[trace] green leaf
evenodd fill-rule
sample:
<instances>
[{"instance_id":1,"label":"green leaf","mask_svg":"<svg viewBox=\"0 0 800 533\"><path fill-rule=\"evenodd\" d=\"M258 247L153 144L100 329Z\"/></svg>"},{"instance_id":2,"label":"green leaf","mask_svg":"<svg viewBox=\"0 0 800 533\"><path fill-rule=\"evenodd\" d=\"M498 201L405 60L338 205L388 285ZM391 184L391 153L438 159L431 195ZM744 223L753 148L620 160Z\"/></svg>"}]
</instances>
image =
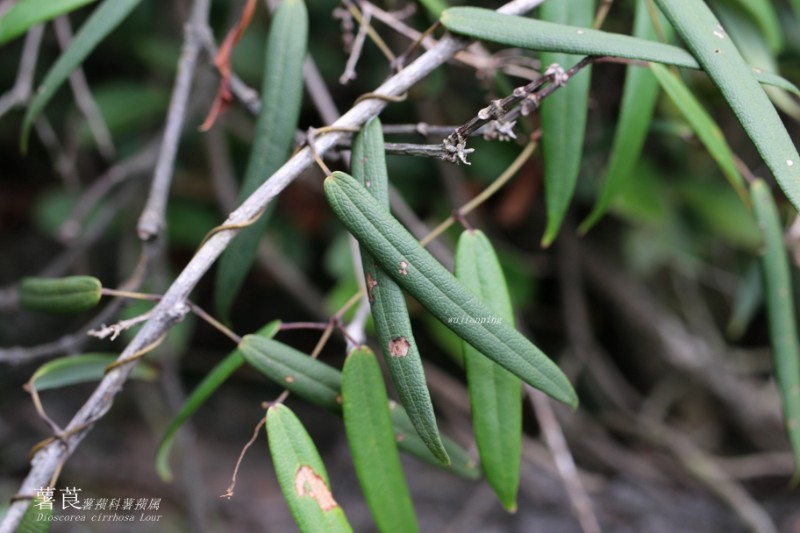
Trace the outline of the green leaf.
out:
<instances>
[{"instance_id":1,"label":"green leaf","mask_svg":"<svg viewBox=\"0 0 800 533\"><path fill-rule=\"evenodd\" d=\"M359 347L350 353L345 363L342 376L343 413L348 442L351 450L357 475L373 517L380 531L387 533L394 531L414 532L419 530L412 501L405 479L399 457L386 393L380 368L373 352L365 347Z\"/></svg>"},{"instance_id":2,"label":"green leaf","mask_svg":"<svg viewBox=\"0 0 800 533\"><path fill-rule=\"evenodd\" d=\"M245 363L241 350L237 348L216 365L195 388L186 400L178 413L167 428L158 447L156 455L156 469L161 479L166 482L170 482L174 478L169 464L169 458L177 431L234 372ZM271 321L254 334L259 337L271 338L277 333L281 325L280 321Z\"/></svg>"},{"instance_id":3,"label":"green leaf","mask_svg":"<svg viewBox=\"0 0 800 533\"><path fill-rule=\"evenodd\" d=\"M548 97L541 105L542 144L544 167L544 184L547 212L547 224L541 246L548 247L557 235L574 193L581 166L588 109L588 101L591 77L591 67L587 67L567 82L565 86ZM558 2L545 2L540 11L540 19L548 22L570 24L581 27L590 26L594 15L594 0L562 0ZM546 52L541 54L542 68L549 68L553 65L558 65L566 71L582 58L573 55L557 52Z\"/></svg>"},{"instance_id":4,"label":"green leaf","mask_svg":"<svg viewBox=\"0 0 800 533\"><path fill-rule=\"evenodd\" d=\"M32 500L24 514L17 529L17 533L47 533L51 529L53 510L52 505L41 505L43 500L37 497Z\"/></svg>"},{"instance_id":5,"label":"green leaf","mask_svg":"<svg viewBox=\"0 0 800 533\"><path fill-rule=\"evenodd\" d=\"M732 39L749 65L768 72L779 73L779 68L776 58L776 53L772 51L757 23L748 10L749 2L742 4L741 0L729 0L721 2L714 2L712 6ZM784 112L796 120L800 120L800 104L790 95L782 89L764 86L764 89L775 105ZM764 0L756 0L753 5L758 4Z\"/></svg>"},{"instance_id":6,"label":"green leaf","mask_svg":"<svg viewBox=\"0 0 800 533\"><path fill-rule=\"evenodd\" d=\"M239 347L246 361L257 370L275 382L292 391L303 390L302 396L312 403L328 410L339 411L341 402L341 374L330 366L317 364L318 361L287 345L271 339L247 335L240 342Z\"/></svg>"},{"instance_id":7,"label":"green leaf","mask_svg":"<svg viewBox=\"0 0 800 533\"><path fill-rule=\"evenodd\" d=\"M10 8L0 20L0 46L27 32L32 27L70 12L95 1L96 0L20 0Z\"/></svg>"},{"instance_id":8,"label":"green leaf","mask_svg":"<svg viewBox=\"0 0 800 533\"><path fill-rule=\"evenodd\" d=\"M423 6L434 18L438 19L443 11L448 8L448 4L443 0L418 0Z\"/></svg>"},{"instance_id":9,"label":"green leaf","mask_svg":"<svg viewBox=\"0 0 800 533\"><path fill-rule=\"evenodd\" d=\"M765 247L761 259L762 277L766 302L775 373L783 401L784 419L795 460L795 480L800 474L800 353L798 346L797 326L787 254L783 240L783 233L777 210L769 188L762 180L755 180L750 187L756 218L764 234Z\"/></svg>"},{"instance_id":10,"label":"green leaf","mask_svg":"<svg viewBox=\"0 0 800 533\"><path fill-rule=\"evenodd\" d=\"M303 77L302 68L306 53L308 37L308 13L303 0L283 0L275 12L271 24L265 52L266 62L261 90L262 98L261 107L256 125L256 132L239 198L240 204L257 189L286 161L294 140L294 134L300 113L303 93ZM220 258L215 287L215 305L220 316L228 318L233 303L257 254L258 244L264 232L271 207L252 224L243 230L230 244Z\"/></svg>"},{"instance_id":11,"label":"green leaf","mask_svg":"<svg viewBox=\"0 0 800 533\"><path fill-rule=\"evenodd\" d=\"M349 175L339 172L335 172L325 180L325 191L328 201L339 219L390 275L436 317L474 347L525 381L554 398L572 407L577 407L578 398L567 378L551 360L514 328L498 319L491 310L466 289L416 241L412 235L374 200L368 191Z\"/></svg>"},{"instance_id":12,"label":"green leaf","mask_svg":"<svg viewBox=\"0 0 800 533\"><path fill-rule=\"evenodd\" d=\"M448 8L442 15L440 21L448 30L475 38L512 46L548 52L558 52L597 56L609 56L662 63L686 68L699 69L701 64L689 53L678 47L620 34L557 24L518 16L503 14L489 9L470 7ZM756 79L763 83L780 87L800 95L800 90L793 84L777 75L761 72L755 72Z\"/></svg>"},{"instance_id":13,"label":"green leaf","mask_svg":"<svg viewBox=\"0 0 800 533\"><path fill-rule=\"evenodd\" d=\"M117 358L116 354L94 353L88 353L75 356L67 356L52 360L39 367L33 374L28 383L30 387L40 392L45 390L58 388L77 384L101 380L105 374L107 366L115 362ZM132 377L148 381L154 380L158 373L153 367L145 365L137 365L133 371Z\"/></svg>"},{"instance_id":14,"label":"green leaf","mask_svg":"<svg viewBox=\"0 0 800 533\"><path fill-rule=\"evenodd\" d=\"M68 47L48 72L41 86L34 92L35 96L28 107L24 118L21 139L21 145L23 152L27 151L27 146L30 129L33 123L62 84L69 76L86 58L104 38L120 24L142 0L104 0L100 6L94 10L92 14L81 27Z\"/></svg>"},{"instance_id":15,"label":"green leaf","mask_svg":"<svg viewBox=\"0 0 800 533\"><path fill-rule=\"evenodd\" d=\"M20 304L22 308L30 310L51 313L75 313L94 308L100 300L102 287L99 279L89 276L71 276L60 278L24 278L20 284Z\"/></svg>"},{"instance_id":16,"label":"green leaf","mask_svg":"<svg viewBox=\"0 0 800 533\"><path fill-rule=\"evenodd\" d=\"M747 18L751 20L758 28L767 41L770 51L776 54L781 51L784 45L784 40L779 19L777 15L776 8L770 0L726 0L727 5L736 5L747 14ZM742 49L743 53L746 51Z\"/></svg>"},{"instance_id":17,"label":"green leaf","mask_svg":"<svg viewBox=\"0 0 800 533\"><path fill-rule=\"evenodd\" d=\"M366 287L380 347L400 400L421 438L443 464L449 464L449 459L441 441L418 347L414 338L403 292L368 251L361 249L361 255ZM365 126L354 140L352 158L353 175L389 213L389 184L386 166L383 135L380 121L376 119Z\"/></svg>"},{"instance_id":18,"label":"green leaf","mask_svg":"<svg viewBox=\"0 0 800 533\"><path fill-rule=\"evenodd\" d=\"M728 337L735 340L739 340L748 328L763 302L763 287L759 265L754 262L747 269L744 274L738 282L732 305L732 311L726 329Z\"/></svg>"},{"instance_id":19,"label":"green leaf","mask_svg":"<svg viewBox=\"0 0 800 533\"><path fill-rule=\"evenodd\" d=\"M626 186L642 150L652 118L659 90L657 81L651 72L638 66L628 65L626 71L621 108L614 139L609 164L599 196L593 210L580 227L581 233L586 233L604 215L608 208ZM647 6L647 0L637 0L633 32L635 37L654 41L658 36ZM671 34L671 26L662 23L662 28Z\"/></svg>"},{"instance_id":20,"label":"green leaf","mask_svg":"<svg viewBox=\"0 0 800 533\"><path fill-rule=\"evenodd\" d=\"M351 532L352 530L342 509L333 497L326 469L313 442L300 421L288 407L281 405L269 407L266 417L266 428L272 457L280 487L298 526L303 533L336 532Z\"/></svg>"},{"instance_id":21,"label":"green leaf","mask_svg":"<svg viewBox=\"0 0 800 533\"><path fill-rule=\"evenodd\" d=\"M650 69L656 77L661 86L689 123L695 133L717 163L728 181L744 201L748 202L748 196L744 180L736 165L732 151L726 140L722 131L679 77L660 64L651 64Z\"/></svg>"},{"instance_id":22,"label":"green leaf","mask_svg":"<svg viewBox=\"0 0 800 533\"><path fill-rule=\"evenodd\" d=\"M720 90L786 195L796 208L800 208L800 156L774 107L754 77L751 68L745 62L738 50L705 3L700 0L655 0L662 10L713 81Z\"/></svg>"},{"instance_id":23,"label":"green leaf","mask_svg":"<svg viewBox=\"0 0 800 533\"><path fill-rule=\"evenodd\" d=\"M337 414L341 415L341 373L328 365L296 350L272 341L266 343L257 337L245 336L240 344L240 349L248 361L259 371L272 381L309 402ZM451 461L451 466L445 467L436 459L417 434L406 412L400 405L389 402L398 446L403 450L418 458L467 478L475 479L480 475L476 464L458 444L443 436L443 443Z\"/></svg>"},{"instance_id":24,"label":"green leaf","mask_svg":"<svg viewBox=\"0 0 800 533\"><path fill-rule=\"evenodd\" d=\"M522 428L522 386L518 378L492 361L465 342L463 346L468 386L475 436L483 470L489 483L506 509L510 512L516 511L516 500L520 476ZM513 325L514 319L511 300L500 263L488 238L481 231L465 231L459 239L456 251L455 264L456 277L506 323Z\"/></svg>"}]
</instances>

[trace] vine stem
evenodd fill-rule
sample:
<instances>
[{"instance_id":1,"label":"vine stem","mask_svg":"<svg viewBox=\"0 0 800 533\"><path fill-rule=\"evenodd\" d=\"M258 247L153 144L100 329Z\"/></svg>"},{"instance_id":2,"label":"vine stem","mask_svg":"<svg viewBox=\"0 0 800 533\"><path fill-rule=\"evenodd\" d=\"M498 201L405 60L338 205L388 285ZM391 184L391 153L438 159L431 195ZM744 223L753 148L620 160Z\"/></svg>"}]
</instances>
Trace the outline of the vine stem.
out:
<instances>
[{"instance_id":1,"label":"vine stem","mask_svg":"<svg viewBox=\"0 0 800 533\"><path fill-rule=\"evenodd\" d=\"M125 359L164 335L182 316L186 306L185 302L192 290L239 231L231 230L215 234L202 246L171 285L161 300L154 308L153 314L120 355L119 359ZM9 506L0 525L0 533L11 533L16 530L32 498L38 489L54 482L53 474L74 451L91 429L89 425L61 440L42 447L31 459L31 469L21 485L13 503ZM442 38L435 46L377 88L376 93L399 96L431 72L451 59L470 44L469 40L448 35ZM253 217L307 168L313 164L311 150L307 147L299 151L277 171L238 208L226 220L227 224L241 223ZM121 389L135 366L134 362L122 365L107 373L90 397L69 422L66 431L102 418L110 409L114 398ZM389 102L379 99L369 99L356 104L333 125L340 127L359 126L382 111ZM512 0L497 11L508 14L519 14L527 12L541 4L545 0ZM324 154L347 135L342 132L334 132L319 137L315 147L317 153Z\"/></svg>"}]
</instances>

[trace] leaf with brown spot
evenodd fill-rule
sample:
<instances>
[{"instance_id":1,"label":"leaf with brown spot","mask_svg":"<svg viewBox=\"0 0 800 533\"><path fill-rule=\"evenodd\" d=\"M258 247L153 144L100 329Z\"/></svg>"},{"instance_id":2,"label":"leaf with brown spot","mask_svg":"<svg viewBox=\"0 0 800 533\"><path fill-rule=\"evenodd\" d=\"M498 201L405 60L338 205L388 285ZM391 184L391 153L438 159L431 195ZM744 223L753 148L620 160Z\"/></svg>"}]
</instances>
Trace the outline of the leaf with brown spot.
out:
<instances>
[{"instance_id":1,"label":"leaf with brown spot","mask_svg":"<svg viewBox=\"0 0 800 533\"><path fill-rule=\"evenodd\" d=\"M377 337L385 360L400 400L420 437L435 457L443 464L449 464L450 460L439 433L434 411L427 386L420 354L415 342L404 295L389 273L378 265L375 257L362 247L361 252L367 288L377 286L379 290L372 290L369 300ZM385 158L385 150L382 127L379 120L375 119L364 126L361 132L354 138L352 163L354 178L365 184L370 183L368 194L379 201L382 210L389 213L389 181ZM409 262L401 257L393 265L392 269L399 269L400 275L408 275Z\"/></svg>"},{"instance_id":2,"label":"leaf with brown spot","mask_svg":"<svg viewBox=\"0 0 800 533\"><path fill-rule=\"evenodd\" d=\"M292 514L300 530L305 533L330 532L353 532L342 509L336 502L329 488L330 484L325 467L313 442L300 421L289 408L283 405L269 407L266 417L266 426L271 454L280 487Z\"/></svg>"},{"instance_id":3,"label":"leaf with brown spot","mask_svg":"<svg viewBox=\"0 0 800 533\"><path fill-rule=\"evenodd\" d=\"M326 512L339 506L333 497L326 483L320 476L316 474L312 468L306 465L302 465L298 470L295 477L295 491L300 497L309 496L314 499L322 510Z\"/></svg>"},{"instance_id":4,"label":"leaf with brown spot","mask_svg":"<svg viewBox=\"0 0 800 533\"><path fill-rule=\"evenodd\" d=\"M405 337L400 336L390 339L388 343L388 349L391 356L396 357L405 357L408 353L410 346L408 342Z\"/></svg>"}]
</instances>

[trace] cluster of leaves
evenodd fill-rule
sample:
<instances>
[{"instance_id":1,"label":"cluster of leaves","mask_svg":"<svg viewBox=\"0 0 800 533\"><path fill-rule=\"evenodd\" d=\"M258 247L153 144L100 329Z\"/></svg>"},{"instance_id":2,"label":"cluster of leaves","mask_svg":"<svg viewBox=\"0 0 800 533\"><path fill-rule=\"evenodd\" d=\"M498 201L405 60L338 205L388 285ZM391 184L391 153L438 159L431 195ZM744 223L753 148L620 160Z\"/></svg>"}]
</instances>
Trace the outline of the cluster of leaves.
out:
<instances>
[{"instance_id":1,"label":"cluster of leaves","mask_svg":"<svg viewBox=\"0 0 800 533\"><path fill-rule=\"evenodd\" d=\"M399 405L389 400L376 356L366 345L352 348L341 371L274 339L281 322L273 322L240 340L237 350L221 361L196 388L163 437L156 464L163 479L170 479L169 455L177 429L244 363L302 399L343 417L359 481L378 527L383 531L414 531L418 529L397 448L471 479L483 473L506 510L516 509L522 437L522 383L526 383L575 409L579 398L561 369L514 327L513 302L498 255L486 234L468 227L458 238L453 275L389 213L389 180L382 122L374 118L352 139L351 176L337 170L325 180L324 191L332 212L360 245L364 284L374 324L374 336L398 396ZM581 231L586 233L611 209L628 216L659 193L655 187L644 192L634 178L662 89L720 169L738 200L734 211L757 223L763 253L760 259L776 378L782 395L785 424L795 456L800 464L800 364L791 279L778 209L766 181L755 177L736 156L713 118L676 68L703 71L716 86L793 208L800 208L800 155L774 106L796 115L799 89L764 65L784 43L773 5L765 0L712 2L724 26L703 0L636 0L632 36L591 28L596 8L594 0L552 0L543 4L537 18L508 15L477 7L426 6L448 31L475 39L537 53L549 82L543 89L514 94L522 114L539 109L546 215L542 246L554 243L579 189L590 103L592 64L608 61L627 62L620 112L606 172ZM239 201L244 201L289 158L302 106L303 62L308 48L308 13L302 0L283 0L274 13L266 45L260 108ZM351 529L331 490L325 467L303 424L281 403L268 407L265 422L278 480L295 519L303 531L347 531ZM405 298L405 291L458 337L467 381L480 466L457 444L440 433ZM50 71L27 108L21 141L25 147L32 124L70 74L139 5L139 0L105 0L94 11ZM266 213L247 226L222 255L214 292L219 316L227 319L254 260L269 217ZM79 311L98 303L101 293L100 281L82 276L58 281L31 279L21 284L21 305L37 310ZM106 356L90 355L41 368L28 384L34 391L96 378L110 361ZM87 1L53 2L49 10L31 8L32 2L20 1L0 22L0 43L12 39L36 24L82 6ZM511 110L488 107L477 114L503 120ZM752 51L753 34L761 37L763 54ZM675 31L687 48L670 45Z\"/></svg>"}]
</instances>

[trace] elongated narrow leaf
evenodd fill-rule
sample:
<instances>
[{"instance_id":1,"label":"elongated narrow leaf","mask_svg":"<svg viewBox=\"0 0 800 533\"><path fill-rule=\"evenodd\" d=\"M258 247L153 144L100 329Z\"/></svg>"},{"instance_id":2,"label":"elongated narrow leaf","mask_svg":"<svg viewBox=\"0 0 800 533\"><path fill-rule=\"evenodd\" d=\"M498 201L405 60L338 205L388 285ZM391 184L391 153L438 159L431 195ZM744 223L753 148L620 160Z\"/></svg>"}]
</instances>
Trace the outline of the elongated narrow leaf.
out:
<instances>
[{"instance_id":1,"label":"elongated narrow leaf","mask_svg":"<svg viewBox=\"0 0 800 533\"><path fill-rule=\"evenodd\" d=\"M158 447L156 455L156 469L161 479L167 482L171 481L173 477L169 462L170 453L178 430L233 373L246 362L241 350L237 348L216 365L197 386L189 396L165 432ZM279 331L280 321L272 321L255 333L256 337L271 338Z\"/></svg>"},{"instance_id":2,"label":"elongated narrow leaf","mask_svg":"<svg viewBox=\"0 0 800 533\"><path fill-rule=\"evenodd\" d=\"M606 55L623 58L655 62L695 69L701 68L699 62L687 51L678 47L620 34L557 24L524 17L504 14L488 9L471 7L460 7L447 9L439 20L448 30L475 38L533 50L600 56ZM800 89L786 79L770 73L755 72L756 79L763 83L780 87L800 95Z\"/></svg>"},{"instance_id":3,"label":"elongated narrow leaf","mask_svg":"<svg viewBox=\"0 0 800 533\"><path fill-rule=\"evenodd\" d=\"M780 52L783 47L784 41L782 30L776 11L776 7L771 0L724 0L728 4L734 4L746 12L748 16L757 26L765 38L771 52L776 53Z\"/></svg>"},{"instance_id":4,"label":"elongated narrow leaf","mask_svg":"<svg viewBox=\"0 0 800 533\"><path fill-rule=\"evenodd\" d=\"M592 211L579 229L584 234L601 218L629 181L635 165L640 156L652 118L659 90L658 82L650 71L631 64L626 69L621 108L612 148L609 164L598 199ZM657 39L657 32L650 15L646 0L637 0L633 32L634 37L650 40ZM671 34L671 26L662 23L668 41Z\"/></svg>"},{"instance_id":5,"label":"elongated narrow leaf","mask_svg":"<svg viewBox=\"0 0 800 533\"><path fill-rule=\"evenodd\" d=\"M800 353L798 349L797 325L787 256L783 241L783 234L778 214L770 190L762 180L755 180L751 187L752 196L756 217L764 233L765 248L761 258L762 276L764 288L775 372L783 402L784 419L795 460L795 479L800 473Z\"/></svg>"},{"instance_id":6,"label":"elongated narrow leaf","mask_svg":"<svg viewBox=\"0 0 800 533\"><path fill-rule=\"evenodd\" d=\"M107 366L114 362L117 358L116 354L94 353L88 353L75 356L62 357L48 362L38 368L28 382L29 386L37 391L41 391L89 382L98 381L103 378ZM146 365L137 365L131 375L135 378L151 381L156 378L157 372L153 367Z\"/></svg>"},{"instance_id":7,"label":"elongated narrow leaf","mask_svg":"<svg viewBox=\"0 0 800 533\"><path fill-rule=\"evenodd\" d=\"M465 342L463 347L468 386L475 436L483 470L489 483L506 509L513 513L516 509L516 499L520 475L522 427L521 381L516 377ZM459 239L455 259L456 277L492 310L500 320L513 325L514 319L510 296L499 261L490 242L481 231L465 231Z\"/></svg>"},{"instance_id":8,"label":"elongated narrow leaf","mask_svg":"<svg viewBox=\"0 0 800 533\"><path fill-rule=\"evenodd\" d=\"M337 414L341 415L341 373L332 367L305 354L274 341L264 343L262 339L249 335L244 337L239 347L249 363L269 379L309 402ZM463 477L475 479L480 475L477 466L466 451L453 441L444 436L442 440L451 462L449 467L444 466L436 459L417 434L407 414L401 405L389 401L396 439L400 448L410 454L431 464L444 468Z\"/></svg>"},{"instance_id":9,"label":"elongated narrow leaf","mask_svg":"<svg viewBox=\"0 0 800 533\"><path fill-rule=\"evenodd\" d=\"M364 346L351 351L345 363L342 376L343 414L348 441L352 454L356 472L364 494L378 528L385 533L400 531L412 533L419 530L412 501L405 479L399 457L386 393L379 365L373 352Z\"/></svg>"},{"instance_id":10,"label":"elongated narrow leaf","mask_svg":"<svg viewBox=\"0 0 800 533\"><path fill-rule=\"evenodd\" d=\"M779 73L779 68L775 53L771 49L763 33L747 8L749 1L741 2L741 0L724 0L711 3L714 10L731 38L738 48L749 65L768 72ZM764 88L770 98L779 109L796 120L800 120L800 105L793 96L780 88L765 86Z\"/></svg>"},{"instance_id":11,"label":"elongated narrow leaf","mask_svg":"<svg viewBox=\"0 0 800 533\"><path fill-rule=\"evenodd\" d=\"M32 27L73 11L97 0L48 0L44 2L40 0L20 0L9 9L0 19L0 46L25 33Z\"/></svg>"},{"instance_id":12,"label":"elongated narrow leaf","mask_svg":"<svg viewBox=\"0 0 800 533\"><path fill-rule=\"evenodd\" d=\"M680 78L663 66L658 64L651 64L650 69L655 75L661 86L689 123L695 133L717 163L727 179L740 196L746 201L748 196L744 180L736 165L732 151L721 130Z\"/></svg>"},{"instance_id":13,"label":"elongated narrow leaf","mask_svg":"<svg viewBox=\"0 0 800 533\"><path fill-rule=\"evenodd\" d=\"M303 92L303 81L302 68L306 52L308 37L308 15L304 0L283 0L273 16L265 53L266 61L262 86L262 102L256 126L256 132L239 199L241 203L248 197L285 162L289 154L300 112ZM258 245L266 226L269 213L265 213L254 223L239 234L230 244L220 259L215 288L215 305L220 316L227 318L233 303L257 254Z\"/></svg>"},{"instance_id":14,"label":"elongated narrow leaf","mask_svg":"<svg viewBox=\"0 0 800 533\"><path fill-rule=\"evenodd\" d=\"M438 18L441 14L449 5L443 0L419 0L419 2L433 17Z\"/></svg>"},{"instance_id":15,"label":"elongated narrow leaf","mask_svg":"<svg viewBox=\"0 0 800 533\"><path fill-rule=\"evenodd\" d=\"M269 440L270 450L280 487L298 526L303 533L336 532L351 532L352 530L343 511L331 493L330 483L325 467L313 442L300 421L289 408L282 405L269 407L266 417L266 428Z\"/></svg>"},{"instance_id":16,"label":"elongated narrow leaf","mask_svg":"<svg viewBox=\"0 0 800 533\"><path fill-rule=\"evenodd\" d=\"M104 0L102 4L94 10L92 14L81 27L68 47L48 72L41 86L35 91L35 95L26 112L24 119L21 140L22 151L26 151L30 129L33 123L62 84L108 34L118 26L142 0Z\"/></svg>"},{"instance_id":17,"label":"elongated narrow leaf","mask_svg":"<svg viewBox=\"0 0 800 533\"><path fill-rule=\"evenodd\" d=\"M764 91L753 76L751 68L747 65L738 50L703 0L656 0L656 4L660 7L712 80L720 90L786 195L796 208L800 208L800 156L775 109Z\"/></svg>"},{"instance_id":18,"label":"elongated narrow leaf","mask_svg":"<svg viewBox=\"0 0 800 533\"><path fill-rule=\"evenodd\" d=\"M317 361L293 348L275 340L247 335L242 340L239 347L247 362L261 373L290 390L300 389L304 391L304 397L313 403L329 410L339 410L341 403L341 374L327 365L319 365Z\"/></svg>"},{"instance_id":19,"label":"elongated narrow leaf","mask_svg":"<svg viewBox=\"0 0 800 533\"><path fill-rule=\"evenodd\" d=\"M412 235L374 200L368 191L349 175L339 172L335 172L325 180L325 190L328 201L339 219L390 275L435 316L463 339L496 362L536 388L574 408L578 406L578 398L567 378L549 358L514 328L504 322L489 320L495 314L466 289L414 239Z\"/></svg>"},{"instance_id":20,"label":"elongated narrow leaf","mask_svg":"<svg viewBox=\"0 0 800 533\"><path fill-rule=\"evenodd\" d=\"M383 270L369 252L362 248L361 253L366 287L381 351L388 367L401 402L422 439L435 455L445 464L449 464L449 459L441 441L420 355L412 330L404 295L392 278ZM354 140L352 159L353 175L389 213L389 188L381 122L376 118L365 126Z\"/></svg>"},{"instance_id":21,"label":"elongated narrow leaf","mask_svg":"<svg viewBox=\"0 0 800 533\"><path fill-rule=\"evenodd\" d=\"M62 278L25 278L21 281L19 290L21 307L29 310L52 313L75 313L93 308L100 301L102 285L99 279L89 276L70 276Z\"/></svg>"},{"instance_id":22,"label":"elongated narrow leaf","mask_svg":"<svg viewBox=\"0 0 800 533\"><path fill-rule=\"evenodd\" d=\"M591 68L587 67L568 81L567 85L542 102L541 109L542 141L544 168L544 183L547 213L547 224L542 241L543 246L548 247L556 237L574 193L581 166L585 131L588 111L588 101L591 76ZM562 0L558 2L545 2L540 11L540 18L544 21L586 27L591 25L594 14L594 0ZM556 65L565 70L573 67L582 57L558 52L545 52L540 55L543 68L552 68Z\"/></svg>"}]
</instances>

